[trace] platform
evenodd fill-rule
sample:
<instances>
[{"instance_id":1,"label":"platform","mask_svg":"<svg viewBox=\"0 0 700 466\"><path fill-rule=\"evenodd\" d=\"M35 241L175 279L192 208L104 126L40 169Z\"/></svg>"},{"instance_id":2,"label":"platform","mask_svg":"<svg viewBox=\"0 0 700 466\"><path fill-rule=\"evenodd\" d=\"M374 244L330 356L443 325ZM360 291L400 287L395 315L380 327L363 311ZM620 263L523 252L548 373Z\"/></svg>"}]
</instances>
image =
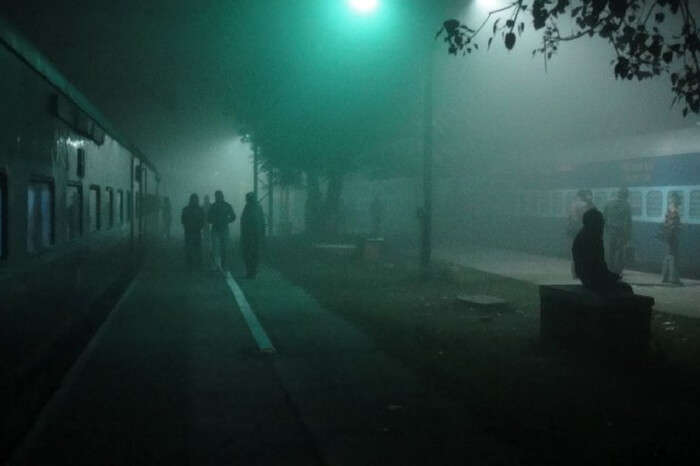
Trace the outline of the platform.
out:
<instances>
[{"instance_id":1,"label":"platform","mask_svg":"<svg viewBox=\"0 0 700 466\"><path fill-rule=\"evenodd\" d=\"M562 258L520 252L502 249L480 247L467 249L437 247L432 250L434 260L462 265L502 276L530 282L538 285L557 284L580 284L578 280L572 279L570 269L570 261ZM683 278L684 287L660 283L660 275L630 270L624 270L622 279L631 285L635 293L655 298L654 310L696 318L700 317L700 281Z\"/></svg>"},{"instance_id":2,"label":"platform","mask_svg":"<svg viewBox=\"0 0 700 466\"><path fill-rule=\"evenodd\" d=\"M452 419L449 400L425 399L425 391L412 372L391 356L381 351L365 333L341 318L323 309L311 296L263 265L256 280L238 279L245 274L238 263L230 278L218 271L185 272L180 244L175 241L154 253L66 378L14 455L12 465L224 465L305 465L410 464L417 459L421 465L448 451L464 451L463 458L485 455L484 449L503 450L494 440L483 441L477 450L466 441L479 438L467 419ZM236 283L275 351L264 348L242 312L242 305L235 297L229 281ZM440 453L436 452L426 436L443 439Z\"/></svg>"}]
</instances>

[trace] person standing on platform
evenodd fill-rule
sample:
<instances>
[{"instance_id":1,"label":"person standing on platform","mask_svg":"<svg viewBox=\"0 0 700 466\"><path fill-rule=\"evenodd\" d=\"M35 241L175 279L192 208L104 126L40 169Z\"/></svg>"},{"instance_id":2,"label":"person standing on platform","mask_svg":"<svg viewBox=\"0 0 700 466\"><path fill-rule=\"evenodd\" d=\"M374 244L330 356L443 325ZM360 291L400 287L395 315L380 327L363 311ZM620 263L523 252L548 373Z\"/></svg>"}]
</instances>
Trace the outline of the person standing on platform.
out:
<instances>
[{"instance_id":1,"label":"person standing on platform","mask_svg":"<svg viewBox=\"0 0 700 466\"><path fill-rule=\"evenodd\" d=\"M660 233L660 239L664 241L667 245L667 253L663 261L662 270L661 274L663 283L671 283L677 285L684 285L681 281L678 267L679 247L679 240L681 227L680 212L680 199L677 193L671 193L668 200L668 205L664 223Z\"/></svg>"},{"instance_id":2,"label":"person standing on platform","mask_svg":"<svg viewBox=\"0 0 700 466\"><path fill-rule=\"evenodd\" d=\"M629 193L626 188L621 188L617 194L617 198L608 202L604 208L605 230L605 244L606 262L610 270L615 273L621 274L625 266L626 249L630 243L632 222L631 215L631 209L628 199Z\"/></svg>"},{"instance_id":3,"label":"person standing on platform","mask_svg":"<svg viewBox=\"0 0 700 466\"><path fill-rule=\"evenodd\" d=\"M211 236L211 228L208 222L208 217L211 206L210 198L207 193L203 198L202 210L204 214L205 222L202 232L203 234L203 246L205 261L205 266L211 267L213 263L213 256Z\"/></svg>"},{"instance_id":4,"label":"person standing on platform","mask_svg":"<svg viewBox=\"0 0 700 466\"><path fill-rule=\"evenodd\" d=\"M241 218L241 250L247 272L247 278L255 278L260 258L260 251L263 245L265 237L265 223L263 211L256 199L255 193L250 192L246 194L246 203Z\"/></svg>"},{"instance_id":5,"label":"person standing on platform","mask_svg":"<svg viewBox=\"0 0 700 466\"><path fill-rule=\"evenodd\" d=\"M218 190L215 193L215 202L211 205L208 215L208 221L211 225L212 247L214 253L215 263L217 255L220 268L225 270L229 267L227 259L229 238L229 224L235 221L236 216L230 204L224 201L224 197L222 191Z\"/></svg>"},{"instance_id":6,"label":"person standing on platform","mask_svg":"<svg viewBox=\"0 0 700 466\"><path fill-rule=\"evenodd\" d=\"M165 197L163 201L162 208L162 216L164 232L164 236L166 239L170 239L170 232L172 220L172 213L171 204L169 198Z\"/></svg>"},{"instance_id":7,"label":"person standing on platform","mask_svg":"<svg viewBox=\"0 0 700 466\"><path fill-rule=\"evenodd\" d=\"M585 213L594 207L591 190L587 189L582 189L577 192L577 196L570 206L567 223L567 234L571 239L572 242L583 226L582 220ZM572 278L577 278L574 262L572 256L571 269L571 274Z\"/></svg>"},{"instance_id":8,"label":"person standing on platform","mask_svg":"<svg viewBox=\"0 0 700 466\"><path fill-rule=\"evenodd\" d=\"M197 194L191 194L189 204L182 210L181 221L184 229L185 237L185 246L186 262L189 270L201 264L201 231L205 224L204 212L200 206Z\"/></svg>"}]
</instances>

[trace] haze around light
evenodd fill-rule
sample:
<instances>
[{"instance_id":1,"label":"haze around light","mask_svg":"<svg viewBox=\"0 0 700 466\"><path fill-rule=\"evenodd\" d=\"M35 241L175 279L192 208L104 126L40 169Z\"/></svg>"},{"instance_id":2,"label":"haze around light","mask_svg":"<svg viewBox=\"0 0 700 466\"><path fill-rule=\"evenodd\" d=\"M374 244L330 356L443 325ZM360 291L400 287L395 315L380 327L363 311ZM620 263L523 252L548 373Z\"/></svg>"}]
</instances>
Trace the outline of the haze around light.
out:
<instances>
[{"instance_id":1,"label":"haze around light","mask_svg":"<svg viewBox=\"0 0 700 466\"><path fill-rule=\"evenodd\" d=\"M377 10L379 6L379 0L349 0L348 3L351 8L356 12L362 14L370 14Z\"/></svg>"}]
</instances>

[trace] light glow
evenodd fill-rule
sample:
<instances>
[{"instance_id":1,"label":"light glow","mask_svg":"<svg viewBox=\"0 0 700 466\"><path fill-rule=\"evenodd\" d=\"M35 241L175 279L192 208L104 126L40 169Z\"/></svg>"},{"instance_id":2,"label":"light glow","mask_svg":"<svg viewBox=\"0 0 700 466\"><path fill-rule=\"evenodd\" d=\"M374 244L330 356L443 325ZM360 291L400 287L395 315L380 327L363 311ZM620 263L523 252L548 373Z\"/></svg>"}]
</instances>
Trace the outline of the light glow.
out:
<instances>
[{"instance_id":1,"label":"light glow","mask_svg":"<svg viewBox=\"0 0 700 466\"><path fill-rule=\"evenodd\" d=\"M379 0L348 0L348 4L352 9L361 14L369 14L375 11L379 6Z\"/></svg>"},{"instance_id":2,"label":"light glow","mask_svg":"<svg viewBox=\"0 0 700 466\"><path fill-rule=\"evenodd\" d=\"M503 0L477 0L477 4L480 9L486 12L492 11L499 8L503 7Z\"/></svg>"}]
</instances>

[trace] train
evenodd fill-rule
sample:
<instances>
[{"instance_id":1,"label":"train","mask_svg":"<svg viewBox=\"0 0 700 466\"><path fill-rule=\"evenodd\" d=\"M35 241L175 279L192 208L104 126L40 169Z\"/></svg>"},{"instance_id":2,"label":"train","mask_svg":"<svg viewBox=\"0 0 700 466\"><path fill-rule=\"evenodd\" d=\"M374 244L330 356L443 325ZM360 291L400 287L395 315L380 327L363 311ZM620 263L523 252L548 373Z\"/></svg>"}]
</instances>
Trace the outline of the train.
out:
<instances>
[{"instance_id":1,"label":"train","mask_svg":"<svg viewBox=\"0 0 700 466\"><path fill-rule=\"evenodd\" d=\"M572 239L566 235L567 216L578 189L592 190L594 205L602 211L609 200L613 199L620 188L628 188L632 217L632 256L629 267L650 272L659 272L665 253L665 243L659 240L659 234L671 196L675 193L681 200L680 210L682 226L680 241L680 274L691 277L700 277L700 203L700 152L575 164L525 174L494 176L489 187L480 189L481 197L475 191L467 197L488 208L482 209L466 208L470 213L468 223L472 239L487 245L541 254L568 257Z\"/></svg>"},{"instance_id":2,"label":"train","mask_svg":"<svg viewBox=\"0 0 700 466\"><path fill-rule=\"evenodd\" d=\"M62 75L55 66L9 24L0 18L0 113L0 316L0 413L0 461L28 427L36 414L108 312L108 306L97 304L124 283L150 248L159 228L160 176L154 164L111 124L89 100Z\"/></svg>"}]
</instances>

